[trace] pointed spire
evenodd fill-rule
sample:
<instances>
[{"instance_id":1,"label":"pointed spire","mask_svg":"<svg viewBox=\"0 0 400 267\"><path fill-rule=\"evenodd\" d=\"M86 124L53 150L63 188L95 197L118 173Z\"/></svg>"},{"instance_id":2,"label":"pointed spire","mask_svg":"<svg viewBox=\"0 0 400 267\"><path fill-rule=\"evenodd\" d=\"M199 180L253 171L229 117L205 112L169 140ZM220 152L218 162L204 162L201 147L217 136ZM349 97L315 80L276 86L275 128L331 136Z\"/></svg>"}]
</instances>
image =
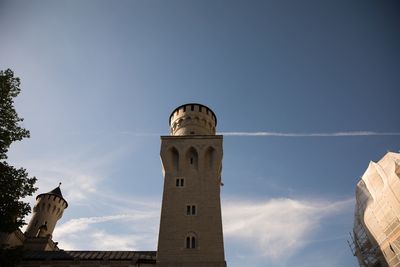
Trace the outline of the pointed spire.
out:
<instances>
[{"instance_id":1,"label":"pointed spire","mask_svg":"<svg viewBox=\"0 0 400 267\"><path fill-rule=\"evenodd\" d=\"M64 198L61 191L60 187L62 183L60 181L59 184L57 187L50 191L46 193L39 194L36 198L36 199L40 197L40 196L47 195L54 195L58 197L59 197L65 201L67 206L68 206L68 204L66 200Z\"/></svg>"},{"instance_id":2,"label":"pointed spire","mask_svg":"<svg viewBox=\"0 0 400 267\"><path fill-rule=\"evenodd\" d=\"M61 183L60 181L58 187L55 188L46 194L51 194L56 195L62 198L63 198L63 196L61 192L60 185L61 187Z\"/></svg>"}]
</instances>

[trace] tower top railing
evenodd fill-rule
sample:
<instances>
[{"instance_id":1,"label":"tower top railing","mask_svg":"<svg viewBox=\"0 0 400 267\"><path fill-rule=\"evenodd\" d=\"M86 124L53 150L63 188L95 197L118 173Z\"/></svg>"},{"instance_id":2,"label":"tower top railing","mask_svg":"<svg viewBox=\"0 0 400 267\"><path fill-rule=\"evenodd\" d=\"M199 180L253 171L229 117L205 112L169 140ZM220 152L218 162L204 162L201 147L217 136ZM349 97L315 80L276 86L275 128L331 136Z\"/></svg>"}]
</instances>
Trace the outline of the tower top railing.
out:
<instances>
[{"instance_id":1,"label":"tower top railing","mask_svg":"<svg viewBox=\"0 0 400 267\"><path fill-rule=\"evenodd\" d=\"M216 130L217 120L215 113L211 109L204 105L196 103L189 103L180 106L175 109L171 114L169 118L170 132L171 135L181 136L186 135L215 135Z\"/></svg>"}]
</instances>

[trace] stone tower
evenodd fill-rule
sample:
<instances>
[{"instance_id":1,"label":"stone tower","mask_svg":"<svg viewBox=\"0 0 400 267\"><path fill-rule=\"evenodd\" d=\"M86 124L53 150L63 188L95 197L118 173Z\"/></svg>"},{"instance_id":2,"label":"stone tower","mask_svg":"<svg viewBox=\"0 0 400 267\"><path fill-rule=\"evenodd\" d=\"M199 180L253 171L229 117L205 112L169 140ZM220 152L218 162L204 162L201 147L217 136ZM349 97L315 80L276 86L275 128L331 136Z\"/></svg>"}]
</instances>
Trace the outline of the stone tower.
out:
<instances>
[{"instance_id":1,"label":"stone tower","mask_svg":"<svg viewBox=\"0 0 400 267\"><path fill-rule=\"evenodd\" d=\"M36 203L33 209L33 215L29 223L25 233L26 237L51 237L54 229L57 222L62 216L64 210L68 205L67 201L63 197L60 188L61 182L60 185L51 191L50 192L41 194L36 197Z\"/></svg>"},{"instance_id":2,"label":"stone tower","mask_svg":"<svg viewBox=\"0 0 400 267\"><path fill-rule=\"evenodd\" d=\"M175 266L184 267L226 267L224 251L221 212L220 197L222 159L223 152L222 145L223 136L215 135L217 122L214 112L206 106L194 103L180 106L173 111L169 119L170 129L170 136L161 136L161 155L164 177L164 186L157 256L157 265L171 267Z\"/></svg>"}]
</instances>

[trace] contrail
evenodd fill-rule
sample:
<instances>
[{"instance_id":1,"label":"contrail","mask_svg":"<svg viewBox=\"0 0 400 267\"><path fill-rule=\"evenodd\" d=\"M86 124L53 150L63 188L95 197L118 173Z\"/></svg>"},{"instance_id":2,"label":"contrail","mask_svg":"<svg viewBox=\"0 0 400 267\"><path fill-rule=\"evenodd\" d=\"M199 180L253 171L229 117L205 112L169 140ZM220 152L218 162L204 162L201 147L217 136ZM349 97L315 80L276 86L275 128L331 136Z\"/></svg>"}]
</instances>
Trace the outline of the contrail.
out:
<instances>
[{"instance_id":1,"label":"contrail","mask_svg":"<svg viewBox=\"0 0 400 267\"><path fill-rule=\"evenodd\" d=\"M253 136L258 137L256 136L279 137L337 137L360 136L400 136L400 132L383 132L363 131L351 131L347 132L343 132L321 133L295 133L273 132L219 132L218 134L229 136Z\"/></svg>"},{"instance_id":2,"label":"contrail","mask_svg":"<svg viewBox=\"0 0 400 267\"><path fill-rule=\"evenodd\" d=\"M355 136L353 137L362 136L400 136L400 132L385 132L363 131L355 131L341 132L309 133L302 133L280 132L274 132L263 131L259 132L219 132L216 134L220 135L240 137L248 137L246 136L253 137L348 137ZM155 136L156 137L160 136L169 135L169 133L151 133L128 131L119 131L115 133L123 135L127 135L139 137L147 137L151 136L151 137Z\"/></svg>"}]
</instances>

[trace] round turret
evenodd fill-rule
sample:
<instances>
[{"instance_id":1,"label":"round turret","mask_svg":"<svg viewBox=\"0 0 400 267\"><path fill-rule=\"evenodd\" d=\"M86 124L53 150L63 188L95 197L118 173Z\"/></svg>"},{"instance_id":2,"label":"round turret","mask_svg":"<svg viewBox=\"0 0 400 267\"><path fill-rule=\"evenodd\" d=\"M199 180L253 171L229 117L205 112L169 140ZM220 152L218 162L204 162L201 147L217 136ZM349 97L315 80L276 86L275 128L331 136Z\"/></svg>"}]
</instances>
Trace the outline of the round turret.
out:
<instances>
[{"instance_id":1,"label":"round turret","mask_svg":"<svg viewBox=\"0 0 400 267\"><path fill-rule=\"evenodd\" d=\"M171 113L169 120L170 130L170 134L175 136L194 135L215 135L217 122L217 118L212 110L206 106L200 104L194 103L188 103L190 104L185 104L178 107Z\"/></svg>"},{"instance_id":2,"label":"round turret","mask_svg":"<svg viewBox=\"0 0 400 267\"><path fill-rule=\"evenodd\" d=\"M25 234L29 237L44 237L49 235L51 236L57 222L62 216L64 209L68 207L68 203L63 197L60 188L61 182L60 185L51 191L47 193L39 194L36 198L36 203L33 209L33 215L26 230Z\"/></svg>"}]
</instances>

